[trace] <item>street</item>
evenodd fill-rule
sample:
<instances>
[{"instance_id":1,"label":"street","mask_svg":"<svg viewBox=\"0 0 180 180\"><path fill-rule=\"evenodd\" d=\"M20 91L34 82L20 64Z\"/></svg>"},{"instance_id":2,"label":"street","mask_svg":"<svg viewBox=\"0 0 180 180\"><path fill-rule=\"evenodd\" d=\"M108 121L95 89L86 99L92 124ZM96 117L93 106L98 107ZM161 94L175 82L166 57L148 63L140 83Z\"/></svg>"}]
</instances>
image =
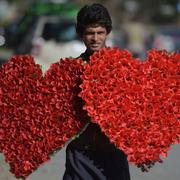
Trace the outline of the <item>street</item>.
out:
<instances>
[{"instance_id":1,"label":"street","mask_svg":"<svg viewBox=\"0 0 180 180\"><path fill-rule=\"evenodd\" d=\"M141 170L136 167L130 164L131 180L179 180L180 174L180 168L179 170L180 162L180 145L176 145L171 147L173 148L170 150L167 158L163 159L164 162L161 164L157 164L149 171L151 172L145 173L141 172ZM50 161L47 162L39 168L26 179L28 180L62 180L63 172L64 174L65 154L65 148L62 149L62 150L58 152L52 157ZM2 153L0 155L0 180L18 180L8 171L9 167L7 163L4 161Z\"/></svg>"}]
</instances>

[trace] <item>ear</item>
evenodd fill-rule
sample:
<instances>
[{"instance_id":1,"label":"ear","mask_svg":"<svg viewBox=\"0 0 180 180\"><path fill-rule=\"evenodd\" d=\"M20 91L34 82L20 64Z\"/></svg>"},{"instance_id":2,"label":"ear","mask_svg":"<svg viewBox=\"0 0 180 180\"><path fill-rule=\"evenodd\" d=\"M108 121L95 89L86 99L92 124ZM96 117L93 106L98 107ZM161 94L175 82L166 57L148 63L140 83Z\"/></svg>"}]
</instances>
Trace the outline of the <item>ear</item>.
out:
<instances>
[{"instance_id":1,"label":"ear","mask_svg":"<svg viewBox=\"0 0 180 180\"><path fill-rule=\"evenodd\" d=\"M84 42L84 36L83 35L79 35L79 39Z\"/></svg>"}]
</instances>

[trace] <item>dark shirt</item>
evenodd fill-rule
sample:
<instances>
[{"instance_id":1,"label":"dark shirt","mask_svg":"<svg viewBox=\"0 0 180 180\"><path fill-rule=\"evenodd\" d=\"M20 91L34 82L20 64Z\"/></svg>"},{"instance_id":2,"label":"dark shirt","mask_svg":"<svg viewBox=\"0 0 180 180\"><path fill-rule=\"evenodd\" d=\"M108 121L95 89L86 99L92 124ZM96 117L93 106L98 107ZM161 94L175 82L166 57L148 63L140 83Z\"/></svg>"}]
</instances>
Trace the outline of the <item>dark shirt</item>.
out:
<instances>
[{"instance_id":1,"label":"dark shirt","mask_svg":"<svg viewBox=\"0 0 180 180\"><path fill-rule=\"evenodd\" d=\"M115 148L117 148L112 144L111 144L108 138L101 130L98 124L92 123L94 122L89 122L88 126L86 127L84 131L82 131L82 132L78 138L75 138L72 142L71 140L70 146L77 149L82 150L90 150L107 152L111 151ZM83 53L78 57L81 58L85 61L89 62L89 56L90 56L87 52L87 51Z\"/></svg>"}]
</instances>

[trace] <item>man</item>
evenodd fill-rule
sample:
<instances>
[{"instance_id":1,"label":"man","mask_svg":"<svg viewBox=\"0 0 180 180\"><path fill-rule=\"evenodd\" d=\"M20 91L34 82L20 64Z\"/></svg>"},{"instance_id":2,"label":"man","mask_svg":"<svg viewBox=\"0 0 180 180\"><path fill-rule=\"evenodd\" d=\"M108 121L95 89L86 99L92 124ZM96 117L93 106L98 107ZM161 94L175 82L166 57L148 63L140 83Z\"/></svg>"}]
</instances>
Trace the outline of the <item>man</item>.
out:
<instances>
[{"instance_id":1,"label":"man","mask_svg":"<svg viewBox=\"0 0 180 180\"><path fill-rule=\"evenodd\" d=\"M88 126L83 131L79 137L69 143L66 150L66 168L63 180L130 180L129 168L127 158L123 151L117 149L114 145L109 142L109 140L101 130L99 126L91 122L89 122ZM106 41L107 37L111 31L112 27L112 23L111 18L106 8L100 4L93 4L89 6L85 6L78 12L77 19L76 29L78 34L84 43L86 47L86 51L79 56L84 60L88 62L90 55L104 47L106 47Z\"/></svg>"}]
</instances>

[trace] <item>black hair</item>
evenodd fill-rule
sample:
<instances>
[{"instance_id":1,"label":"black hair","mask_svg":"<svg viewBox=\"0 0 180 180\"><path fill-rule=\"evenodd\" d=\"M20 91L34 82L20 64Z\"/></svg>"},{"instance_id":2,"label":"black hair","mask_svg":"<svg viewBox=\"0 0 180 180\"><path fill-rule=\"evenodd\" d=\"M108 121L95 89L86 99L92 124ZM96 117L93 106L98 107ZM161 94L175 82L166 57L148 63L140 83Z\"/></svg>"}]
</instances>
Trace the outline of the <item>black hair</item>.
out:
<instances>
[{"instance_id":1,"label":"black hair","mask_svg":"<svg viewBox=\"0 0 180 180\"><path fill-rule=\"evenodd\" d=\"M107 31L108 35L111 31L112 27L112 21L108 11L103 5L96 3L95 3L91 5L86 5L80 9L77 15L76 30L77 33L81 38L83 34L85 29L88 25L95 24L99 24L105 27Z\"/></svg>"}]
</instances>

